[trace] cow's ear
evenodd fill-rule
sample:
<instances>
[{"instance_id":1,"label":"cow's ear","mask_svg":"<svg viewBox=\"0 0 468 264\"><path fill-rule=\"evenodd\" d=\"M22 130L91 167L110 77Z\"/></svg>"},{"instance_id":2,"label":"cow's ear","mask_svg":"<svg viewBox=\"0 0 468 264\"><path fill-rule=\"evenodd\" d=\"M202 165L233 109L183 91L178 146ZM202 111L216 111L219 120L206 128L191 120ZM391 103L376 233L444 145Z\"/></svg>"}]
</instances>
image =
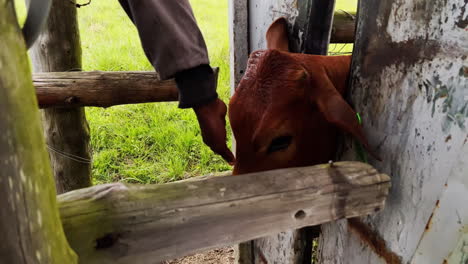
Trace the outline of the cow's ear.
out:
<instances>
[{"instance_id":1,"label":"cow's ear","mask_svg":"<svg viewBox=\"0 0 468 264\"><path fill-rule=\"evenodd\" d=\"M275 49L285 51L289 51L289 45L287 28L288 26L286 18L282 17L273 22L268 29L266 34L267 46L268 49Z\"/></svg>"},{"instance_id":2,"label":"cow's ear","mask_svg":"<svg viewBox=\"0 0 468 264\"><path fill-rule=\"evenodd\" d=\"M351 134L354 138L358 140L372 156L378 160L382 160L379 157L370 147L360 124L356 113L343 98L333 85L331 81L325 73L317 84L321 88L314 94L315 102L319 110L327 121L335 125L346 132Z\"/></svg>"}]
</instances>

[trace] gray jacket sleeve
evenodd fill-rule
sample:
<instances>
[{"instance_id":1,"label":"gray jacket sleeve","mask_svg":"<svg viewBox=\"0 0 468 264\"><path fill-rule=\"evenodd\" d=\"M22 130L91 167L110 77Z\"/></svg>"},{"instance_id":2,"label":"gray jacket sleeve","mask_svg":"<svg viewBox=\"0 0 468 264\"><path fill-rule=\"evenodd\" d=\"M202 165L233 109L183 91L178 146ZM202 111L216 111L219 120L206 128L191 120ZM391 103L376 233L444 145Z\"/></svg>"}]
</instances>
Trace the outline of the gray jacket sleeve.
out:
<instances>
[{"instance_id":1,"label":"gray jacket sleeve","mask_svg":"<svg viewBox=\"0 0 468 264\"><path fill-rule=\"evenodd\" d=\"M197 24L188 0L118 0L137 28L144 52L162 79L175 77L179 92L179 107L186 108L202 105L217 98L214 74L210 66L206 46L200 30Z\"/></svg>"}]
</instances>

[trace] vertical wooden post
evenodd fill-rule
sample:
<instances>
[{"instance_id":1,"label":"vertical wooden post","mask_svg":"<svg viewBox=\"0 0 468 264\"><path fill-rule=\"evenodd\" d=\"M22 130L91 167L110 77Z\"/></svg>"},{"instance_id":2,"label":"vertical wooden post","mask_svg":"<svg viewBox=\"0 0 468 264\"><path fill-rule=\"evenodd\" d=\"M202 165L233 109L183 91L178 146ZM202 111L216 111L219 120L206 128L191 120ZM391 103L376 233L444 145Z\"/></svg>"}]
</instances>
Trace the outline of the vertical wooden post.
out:
<instances>
[{"instance_id":1,"label":"vertical wooden post","mask_svg":"<svg viewBox=\"0 0 468 264\"><path fill-rule=\"evenodd\" d=\"M313 0L311 6L307 28L307 31L304 42L304 53L308 54L323 55L327 55L329 46L333 22L335 0Z\"/></svg>"},{"instance_id":2,"label":"vertical wooden post","mask_svg":"<svg viewBox=\"0 0 468 264\"><path fill-rule=\"evenodd\" d=\"M42 111L44 132L54 174L58 193L62 193L76 189L91 186L91 157L89 143L89 128L86 120L84 108L73 108L71 109L48 109ZM49 17L43 31L30 51L34 72L67 71L74 71L81 70L81 49L75 5L71 1L65 0L53 0Z\"/></svg>"},{"instance_id":3,"label":"vertical wooden post","mask_svg":"<svg viewBox=\"0 0 468 264\"><path fill-rule=\"evenodd\" d=\"M323 225L323 235L319 244L321 248L321 263L410 263L415 264L438 263L468 263L467 243L468 239L468 176L468 74L467 15L468 1L450 0L421 1L417 0L399 1L360 0L351 75L351 98L362 119L365 132L371 145L377 150L382 162L370 159L369 163L392 177L392 188L384 210L378 214L367 217ZM345 152L346 161L356 157L354 149Z\"/></svg>"},{"instance_id":4,"label":"vertical wooden post","mask_svg":"<svg viewBox=\"0 0 468 264\"><path fill-rule=\"evenodd\" d=\"M241 79L244 73L247 63L250 51L248 29L249 25L248 4L248 0L229 0L229 23L230 45L230 59L231 93L234 93L234 91Z\"/></svg>"},{"instance_id":5,"label":"vertical wooden post","mask_svg":"<svg viewBox=\"0 0 468 264\"><path fill-rule=\"evenodd\" d=\"M242 78L246 68L250 51L249 44L249 36L248 31L249 23L248 0L229 0L229 25L230 47L230 81L231 95L233 95L237 86ZM244 243L241 243L235 246L235 263L244 264L253 264L253 241L249 241ZM235 152L235 141L233 137L232 147Z\"/></svg>"},{"instance_id":6,"label":"vertical wooden post","mask_svg":"<svg viewBox=\"0 0 468 264\"><path fill-rule=\"evenodd\" d=\"M2 240L0 244L0 262L17 264L36 263L50 264L77 263L77 257L69 247L62 228L56 202L56 193L40 126L36 97L32 83L26 50L14 11L12 0L0 0L0 132L0 232Z\"/></svg>"}]
</instances>

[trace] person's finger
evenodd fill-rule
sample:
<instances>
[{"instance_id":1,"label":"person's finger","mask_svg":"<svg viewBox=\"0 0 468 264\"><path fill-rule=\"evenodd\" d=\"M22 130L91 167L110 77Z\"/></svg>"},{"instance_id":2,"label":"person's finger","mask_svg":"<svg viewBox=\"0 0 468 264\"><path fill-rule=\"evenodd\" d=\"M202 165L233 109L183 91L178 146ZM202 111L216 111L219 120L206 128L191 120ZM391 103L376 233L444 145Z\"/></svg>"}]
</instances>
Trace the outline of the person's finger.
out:
<instances>
[{"instance_id":1,"label":"person's finger","mask_svg":"<svg viewBox=\"0 0 468 264\"><path fill-rule=\"evenodd\" d=\"M226 147L225 151L223 151L221 155L225 161L227 161L230 165L234 165L235 161L235 157L231 150Z\"/></svg>"},{"instance_id":2,"label":"person's finger","mask_svg":"<svg viewBox=\"0 0 468 264\"><path fill-rule=\"evenodd\" d=\"M212 150L216 153L220 155L221 155L222 158L231 165L234 165L235 161L235 157L231 150L228 148L226 144L220 148L215 149L217 150Z\"/></svg>"}]
</instances>

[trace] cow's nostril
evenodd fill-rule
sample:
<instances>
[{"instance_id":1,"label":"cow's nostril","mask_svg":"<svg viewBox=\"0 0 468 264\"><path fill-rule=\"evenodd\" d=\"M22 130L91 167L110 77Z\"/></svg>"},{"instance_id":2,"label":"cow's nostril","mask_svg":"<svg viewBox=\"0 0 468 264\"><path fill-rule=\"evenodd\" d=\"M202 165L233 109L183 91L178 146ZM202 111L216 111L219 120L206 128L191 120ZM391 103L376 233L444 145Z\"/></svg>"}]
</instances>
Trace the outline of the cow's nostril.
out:
<instances>
[{"instance_id":1,"label":"cow's nostril","mask_svg":"<svg viewBox=\"0 0 468 264\"><path fill-rule=\"evenodd\" d=\"M267 150L267 152L268 154L282 150L288 148L292 141L292 136L286 135L288 136L282 136L274 138L270 144Z\"/></svg>"}]
</instances>

